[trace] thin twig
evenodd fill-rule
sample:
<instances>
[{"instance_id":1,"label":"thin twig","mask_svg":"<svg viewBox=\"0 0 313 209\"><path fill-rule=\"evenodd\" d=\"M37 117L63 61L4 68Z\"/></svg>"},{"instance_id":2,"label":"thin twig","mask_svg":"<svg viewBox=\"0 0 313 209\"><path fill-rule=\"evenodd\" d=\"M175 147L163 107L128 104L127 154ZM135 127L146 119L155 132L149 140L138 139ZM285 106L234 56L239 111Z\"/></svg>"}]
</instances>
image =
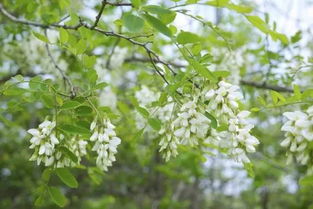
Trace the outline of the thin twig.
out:
<instances>
[{"instance_id":1,"label":"thin twig","mask_svg":"<svg viewBox=\"0 0 313 209\"><path fill-rule=\"evenodd\" d=\"M114 55L116 47L117 47L121 39L117 39L112 48L111 52L108 57L106 64L106 68L110 69L110 65L113 54Z\"/></svg>"},{"instance_id":2,"label":"thin twig","mask_svg":"<svg viewBox=\"0 0 313 209\"><path fill-rule=\"evenodd\" d=\"M102 14L105 7L107 3L107 1L105 0L103 0L101 6L101 7L97 16L96 15L96 19L93 25L94 26L91 26L92 29L96 27L97 26Z\"/></svg>"},{"instance_id":3,"label":"thin twig","mask_svg":"<svg viewBox=\"0 0 313 209\"><path fill-rule=\"evenodd\" d=\"M293 91L291 88L279 86L267 84L255 82L253 81L241 80L240 83L242 85L249 86L261 89L265 89L272 90L279 92L287 92L292 93ZM125 59L125 62L149 62L151 61L147 58L132 57L130 58ZM179 63L169 62L168 63L168 64L174 67L179 68L184 68L188 66ZM152 60L157 63L160 62L156 59Z\"/></svg>"},{"instance_id":4,"label":"thin twig","mask_svg":"<svg viewBox=\"0 0 313 209\"><path fill-rule=\"evenodd\" d=\"M67 75L65 73L58 65L54 59L52 55L48 44L47 43L45 44L48 55L50 58L54 66L58 71L61 75L64 81L64 82L68 84L70 88L71 96L74 97L76 96L76 93L73 85L71 81Z\"/></svg>"}]
</instances>

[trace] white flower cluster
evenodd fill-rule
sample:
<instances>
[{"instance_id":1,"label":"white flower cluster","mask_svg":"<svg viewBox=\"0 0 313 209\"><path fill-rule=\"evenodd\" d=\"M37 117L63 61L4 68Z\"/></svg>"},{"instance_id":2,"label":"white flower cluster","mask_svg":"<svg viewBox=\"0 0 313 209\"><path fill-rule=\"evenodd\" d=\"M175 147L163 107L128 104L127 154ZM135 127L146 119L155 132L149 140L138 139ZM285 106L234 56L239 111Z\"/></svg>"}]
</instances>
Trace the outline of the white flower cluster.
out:
<instances>
[{"instance_id":1,"label":"white flower cluster","mask_svg":"<svg viewBox=\"0 0 313 209\"><path fill-rule=\"evenodd\" d=\"M208 131L210 127L210 120L202 114L196 110L197 106L197 105L195 101L190 101L182 105L178 114L178 117L174 120L172 124L172 128L174 136L180 139L179 141L183 144L189 145L193 146L198 145L198 140L202 138L203 139L205 138Z\"/></svg>"},{"instance_id":2,"label":"white flower cluster","mask_svg":"<svg viewBox=\"0 0 313 209\"><path fill-rule=\"evenodd\" d=\"M53 75L58 76L58 73L53 73L55 72L55 68L53 64L51 64L51 60L48 54L44 43L36 38L34 37L27 37L29 38L24 38L20 40L14 44L6 44L4 50L7 52L0 56L8 56L7 59L13 56L16 58L14 61L30 69L35 73L48 73ZM61 52L58 48L51 45L50 48L50 52L54 58L54 59L58 61L58 66L63 69L67 69L68 64L61 58ZM54 35L52 30L47 30L48 32L49 40L53 42L52 40L56 38L54 37L59 35L55 34Z\"/></svg>"},{"instance_id":3,"label":"white flower cluster","mask_svg":"<svg viewBox=\"0 0 313 209\"><path fill-rule=\"evenodd\" d=\"M163 137L159 143L160 148L159 151L163 153L162 154L163 158L167 161L172 157L176 157L178 154L177 148L180 143L180 142L178 138L173 136L172 134L168 133Z\"/></svg>"},{"instance_id":4,"label":"white flower cluster","mask_svg":"<svg viewBox=\"0 0 313 209\"><path fill-rule=\"evenodd\" d=\"M163 126L159 132L163 137L159 143L161 152L166 160L169 160L171 156L175 157L178 154L177 149L179 144L194 146L199 144L199 140L206 140L208 143L217 145L220 148L227 148L228 154L239 162L244 163L249 163L250 161L246 154L248 152L255 152L255 146L259 143L258 139L249 133L254 126L248 122L249 111L240 111L239 106L239 101L243 99L243 96L239 90L238 86L230 84L224 81L220 81L215 89L202 93L191 101L185 102L178 111L176 118L172 122L174 107L174 103L170 99L168 104L160 108L154 113L163 124L169 124L169 126ZM138 102L150 111L149 106L155 101L157 101L159 96L146 87L144 87L135 94ZM228 126L227 130L218 131L211 127L211 120L205 116L205 111L214 114L217 118L219 125ZM203 107L197 106L203 102ZM145 121L142 124L143 127Z\"/></svg>"},{"instance_id":5,"label":"white flower cluster","mask_svg":"<svg viewBox=\"0 0 313 209\"><path fill-rule=\"evenodd\" d=\"M63 146L73 153L77 158L77 162L75 162L71 159L64 153L63 154L62 150L58 150L57 149L55 159L56 157L56 167L73 167L80 164L81 160L82 157L87 154L86 149L87 143L88 145L87 141L83 140L80 140L76 137L72 137L71 139L63 144Z\"/></svg>"},{"instance_id":6,"label":"white flower cluster","mask_svg":"<svg viewBox=\"0 0 313 209\"><path fill-rule=\"evenodd\" d=\"M46 120L40 124L38 128L39 129L30 129L29 128L28 133L32 135L32 138L30 140L31 144L29 148L34 150L34 152L30 159L30 160L35 161L36 159L38 166L42 162L47 166L52 166L55 161L55 144L59 144L59 140L56 136L54 132L54 130L56 123L48 120Z\"/></svg>"},{"instance_id":7,"label":"white flower cluster","mask_svg":"<svg viewBox=\"0 0 313 209\"><path fill-rule=\"evenodd\" d=\"M240 82L241 77L240 74L240 69L245 66L250 64L248 60L249 60L245 52L248 50L244 47L241 48L237 48L237 49L230 52L229 51L228 49L215 48L211 50L211 54L213 55L218 64L212 66L212 70L215 70L226 69L230 72L230 76L228 76L227 80L234 84L238 85Z\"/></svg>"},{"instance_id":8,"label":"white flower cluster","mask_svg":"<svg viewBox=\"0 0 313 209\"><path fill-rule=\"evenodd\" d=\"M137 99L138 103L140 106L145 108L157 118L164 124L168 123L171 119L174 106L174 101L173 103L172 98L168 98L168 102L166 105L159 107L151 107L152 103L158 101L160 96L160 94L151 90L146 86L142 86L140 90L135 93L135 98ZM136 120L136 125L138 129L141 129L145 127L146 123L146 119L137 113L136 114L135 116ZM159 134L164 134L166 130L164 126L163 126L159 132ZM149 126L146 130L146 131L153 135L152 133L153 131Z\"/></svg>"},{"instance_id":9,"label":"white flower cluster","mask_svg":"<svg viewBox=\"0 0 313 209\"><path fill-rule=\"evenodd\" d=\"M235 158L238 162L249 163L250 161L245 152L247 152L252 153L256 151L255 146L259 144L259 142L257 138L250 134L251 129L255 126L249 123L247 119L250 113L249 111L240 111L236 116L236 117L230 119L229 124L229 129L228 129L231 134L232 144L230 151L232 156L236 157Z\"/></svg>"},{"instance_id":10,"label":"white flower cluster","mask_svg":"<svg viewBox=\"0 0 313 209\"><path fill-rule=\"evenodd\" d=\"M299 111L290 112L286 112L283 114L287 119L286 123L282 126L281 130L285 132L285 136L286 138L282 141L280 145L289 149L287 153L288 158L287 159L287 163L291 163L294 156L298 162L304 165L308 164L310 160L310 154L312 150L309 146L309 143L313 141L313 106L311 106L305 112Z\"/></svg>"},{"instance_id":11,"label":"white flower cluster","mask_svg":"<svg viewBox=\"0 0 313 209\"><path fill-rule=\"evenodd\" d=\"M243 94L238 90L241 89L237 86L223 81L218 82L218 88L209 90L205 95L205 99L209 100L209 104L208 104L207 108L209 112L214 112L217 117L224 117L221 119L228 120L230 116L235 116L239 106L238 102L243 99Z\"/></svg>"},{"instance_id":12,"label":"white flower cluster","mask_svg":"<svg viewBox=\"0 0 313 209\"><path fill-rule=\"evenodd\" d=\"M140 90L135 93L135 96L140 106L144 107L157 118L162 122L162 126L158 133L158 134L163 136L159 143L160 149L159 151L162 152L164 158L168 161L172 155L174 158L178 154L177 149L177 145L180 143L179 140L170 133L167 132L167 126L170 126L171 119L173 115L174 105L172 98L168 98L167 102L169 102L163 106L159 107L151 107L152 103L159 100L160 94L151 90L147 86L142 86ZM136 125L139 130L145 127L147 122L143 116L136 112L135 117L136 121ZM149 125L145 130L148 134L148 135L153 137L154 139L157 135Z\"/></svg>"},{"instance_id":13,"label":"white flower cluster","mask_svg":"<svg viewBox=\"0 0 313 209\"><path fill-rule=\"evenodd\" d=\"M178 155L177 148L179 144L181 144L193 146L198 145L198 141L205 138L210 128L210 120L204 116L204 115L197 111L197 106L196 101L189 101L182 105L178 114L178 117L171 123L170 128L170 133L166 133L165 137L163 137L159 144L161 148L160 147L160 152L162 152L165 159L167 161L172 157L174 157Z\"/></svg>"},{"instance_id":14,"label":"white flower cluster","mask_svg":"<svg viewBox=\"0 0 313 209\"><path fill-rule=\"evenodd\" d=\"M151 90L146 86L142 86L140 90L135 92L135 96L139 104L144 107L151 105L151 103L157 101L160 95L158 94L160 93L156 93Z\"/></svg>"},{"instance_id":15,"label":"white flower cluster","mask_svg":"<svg viewBox=\"0 0 313 209\"><path fill-rule=\"evenodd\" d=\"M68 142L64 140L64 136L65 135L61 134L57 137L54 129L56 125L55 121L46 120L39 125L38 129L29 129L28 132L33 136L30 140L31 144L29 148L34 149L34 152L30 159L32 161L37 161L38 166L42 161L45 166L64 167L72 167L80 163L82 156L86 155L86 148L87 142L83 140L79 140L75 137L68 141ZM67 149L72 152L76 156L78 160L75 164L66 154L61 151L58 147L63 147Z\"/></svg>"},{"instance_id":16,"label":"white flower cluster","mask_svg":"<svg viewBox=\"0 0 313 209\"><path fill-rule=\"evenodd\" d=\"M209 90L205 95L205 98L209 100L209 103L207 107L208 112L214 113L217 117L220 124L224 124L228 126L228 130L220 132L212 131L212 135L208 137L208 141L218 142L218 145L226 145L229 150L229 155L235 158L239 162L245 163L249 163L250 161L245 152L255 152L255 146L259 144L258 139L250 134L251 129L255 126L249 123L247 119L250 113L249 111L239 111L239 102L243 97L240 91L238 86L227 83L221 80L218 84L218 88Z\"/></svg>"},{"instance_id":17,"label":"white flower cluster","mask_svg":"<svg viewBox=\"0 0 313 209\"><path fill-rule=\"evenodd\" d=\"M92 150L97 152L98 156L97 155L96 163L98 167L105 171L107 171L109 166L112 166L112 162L116 161L115 155L117 152L117 147L120 143L121 142L120 138L117 137L115 131L115 126L111 123L109 119L103 119L102 123L97 123L97 119L95 119L90 126L90 130L94 132L93 133L89 140L95 142L95 143L92 149Z\"/></svg>"}]
</instances>

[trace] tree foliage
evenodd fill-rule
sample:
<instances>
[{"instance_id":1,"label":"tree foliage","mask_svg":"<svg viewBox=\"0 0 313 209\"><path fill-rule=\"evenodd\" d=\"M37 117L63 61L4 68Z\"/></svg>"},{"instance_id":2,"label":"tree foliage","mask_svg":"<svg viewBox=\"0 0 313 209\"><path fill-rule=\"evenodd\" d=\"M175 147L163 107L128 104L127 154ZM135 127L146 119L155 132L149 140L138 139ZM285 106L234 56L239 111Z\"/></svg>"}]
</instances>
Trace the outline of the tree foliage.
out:
<instances>
[{"instance_id":1,"label":"tree foliage","mask_svg":"<svg viewBox=\"0 0 313 209\"><path fill-rule=\"evenodd\" d=\"M0 4L0 70L0 126L1 208L53 208L57 206L68 208L285 208L306 208L313 207L311 195L313 168L313 117L312 58L298 51L308 40L302 39L303 31L293 34L284 34L277 30L276 23L267 13L260 15L252 2L235 3L229 0L178 0L153 2L143 0L121 1L74 1L70 0L52 1L3 0ZM206 14L197 14L197 10L192 8L205 8L209 11L224 12L222 20L211 22ZM236 187L236 181L244 181L238 183L238 192L234 189L228 194L229 187ZM294 184L298 188L292 193L288 191ZM312 47L307 43L305 50L312 52ZM181 20L190 22L182 25Z\"/></svg>"}]
</instances>

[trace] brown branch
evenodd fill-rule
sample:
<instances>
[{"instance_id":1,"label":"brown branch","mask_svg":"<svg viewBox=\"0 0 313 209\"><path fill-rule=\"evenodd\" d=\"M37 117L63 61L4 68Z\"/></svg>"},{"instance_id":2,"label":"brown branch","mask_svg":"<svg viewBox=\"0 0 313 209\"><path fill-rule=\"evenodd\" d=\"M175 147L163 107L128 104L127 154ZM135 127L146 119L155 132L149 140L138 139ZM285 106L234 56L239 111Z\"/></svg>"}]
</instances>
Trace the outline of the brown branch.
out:
<instances>
[{"instance_id":1,"label":"brown branch","mask_svg":"<svg viewBox=\"0 0 313 209\"><path fill-rule=\"evenodd\" d=\"M107 3L107 1L105 0L103 0L102 3L101 7L97 16L96 15L96 19L93 25L94 26L91 26L92 29L96 27L97 26L102 14L105 7Z\"/></svg>"},{"instance_id":2,"label":"brown branch","mask_svg":"<svg viewBox=\"0 0 313 209\"><path fill-rule=\"evenodd\" d=\"M61 75L64 81L64 82L68 84L70 88L71 97L74 98L76 95L75 89L70 79L69 78L61 68L60 68L55 60L52 55L48 44L45 44L48 55L50 58L54 66Z\"/></svg>"},{"instance_id":3,"label":"brown branch","mask_svg":"<svg viewBox=\"0 0 313 209\"><path fill-rule=\"evenodd\" d=\"M279 92L285 92L292 93L293 91L291 88L279 86L267 84L255 82L253 81L241 80L240 83L242 85L253 87L261 89L273 90ZM125 59L125 62L150 62L148 58L132 57ZM179 63L169 62L167 62L168 64L176 68L184 68L188 66ZM152 60L157 63L159 63L160 62L156 59Z\"/></svg>"},{"instance_id":4,"label":"brown branch","mask_svg":"<svg viewBox=\"0 0 313 209\"><path fill-rule=\"evenodd\" d=\"M132 7L133 5L130 3L112 3L108 2L105 4L112 6L128 6Z\"/></svg>"},{"instance_id":5,"label":"brown branch","mask_svg":"<svg viewBox=\"0 0 313 209\"><path fill-rule=\"evenodd\" d=\"M243 85L249 86L261 89L265 89L272 90L279 92L286 92L291 93L294 91L291 88L279 86L267 84L265 83L259 83L251 81L243 80L242 81L241 79L240 84Z\"/></svg>"},{"instance_id":6,"label":"brown branch","mask_svg":"<svg viewBox=\"0 0 313 209\"><path fill-rule=\"evenodd\" d=\"M106 64L106 68L110 69L112 67L110 67L112 56L114 55L116 47L117 47L121 39L117 39L112 48L111 52L108 57Z\"/></svg>"}]
</instances>

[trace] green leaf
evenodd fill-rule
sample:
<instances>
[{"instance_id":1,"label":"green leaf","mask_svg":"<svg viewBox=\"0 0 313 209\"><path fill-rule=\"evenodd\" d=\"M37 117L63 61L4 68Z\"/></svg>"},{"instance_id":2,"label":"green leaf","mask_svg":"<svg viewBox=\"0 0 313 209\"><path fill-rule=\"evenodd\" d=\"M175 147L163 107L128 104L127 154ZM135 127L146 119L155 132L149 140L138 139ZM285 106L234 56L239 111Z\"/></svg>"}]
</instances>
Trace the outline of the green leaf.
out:
<instances>
[{"instance_id":1,"label":"green leaf","mask_svg":"<svg viewBox=\"0 0 313 209\"><path fill-rule=\"evenodd\" d=\"M66 43L67 42L69 38L69 34L68 34L67 30L63 29L65 28L60 28L59 30L59 34L60 42L62 43Z\"/></svg>"},{"instance_id":2,"label":"green leaf","mask_svg":"<svg viewBox=\"0 0 313 209\"><path fill-rule=\"evenodd\" d=\"M307 176L306 176L302 178L301 178L299 182L301 186L312 186L313 184L313 175L309 175Z\"/></svg>"},{"instance_id":3,"label":"green leaf","mask_svg":"<svg viewBox=\"0 0 313 209\"><path fill-rule=\"evenodd\" d=\"M308 89L304 91L302 95L302 99L313 98L313 89Z\"/></svg>"},{"instance_id":4,"label":"green leaf","mask_svg":"<svg viewBox=\"0 0 313 209\"><path fill-rule=\"evenodd\" d=\"M166 8L156 5L149 5L142 7L142 10L153 14L162 15L171 14L172 12L172 11Z\"/></svg>"},{"instance_id":5,"label":"green leaf","mask_svg":"<svg viewBox=\"0 0 313 209\"><path fill-rule=\"evenodd\" d=\"M219 7L223 7L227 5L230 0L214 0L206 2L206 4L210 5L211 6Z\"/></svg>"},{"instance_id":6,"label":"green leaf","mask_svg":"<svg viewBox=\"0 0 313 209\"><path fill-rule=\"evenodd\" d=\"M63 207L66 205L67 200L66 198L57 187L48 187L48 192L50 196L54 203L56 203L58 206Z\"/></svg>"},{"instance_id":7,"label":"green leaf","mask_svg":"<svg viewBox=\"0 0 313 209\"><path fill-rule=\"evenodd\" d=\"M138 8L141 4L141 0L131 0L132 5L136 8Z\"/></svg>"},{"instance_id":8,"label":"green leaf","mask_svg":"<svg viewBox=\"0 0 313 209\"><path fill-rule=\"evenodd\" d=\"M176 12L171 12L171 13L163 15L158 15L158 17L163 23L167 25L167 24L171 23L175 20L176 16ZM176 27L173 26L173 25L169 25L171 26L169 27L172 32L176 32L177 31Z\"/></svg>"},{"instance_id":9,"label":"green leaf","mask_svg":"<svg viewBox=\"0 0 313 209\"><path fill-rule=\"evenodd\" d=\"M47 108L52 108L55 104L55 103L54 99L52 95L44 94L43 95L42 93L41 98L44 104Z\"/></svg>"},{"instance_id":10,"label":"green leaf","mask_svg":"<svg viewBox=\"0 0 313 209\"><path fill-rule=\"evenodd\" d=\"M301 40L302 36L302 32L300 31L299 30L296 34L291 37L291 41L292 43L296 43Z\"/></svg>"},{"instance_id":11,"label":"green leaf","mask_svg":"<svg viewBox=\"0 0 313 209\"><path fill-rule=\"evenodd\" d=\"M207 78L209 80L216 82L217 80L213 73L210 71L205 67L196 61L194 60L192 60L190 58L189 62L192 66L199 74L205 78Z\"/></svg>"},{"instance_id":12,"label":"green leaf","mask_svg":"<svg viewBox=\"0 0 313 209\"><path fill-rule=\"evenodd\" d=\"M249 110L252 112L259 112L260 110L260 108L256 107L254 107Z\"/></svg>"},{"instance_id":13,"label":"green leaf","mask_svg":"<svg viewBox=\"0 0 313 209\"><path fill-rule=\"evenodd\" d=\"M228 71L215 71L211 73L215 74L213 75L218 78L219 77L224 78L229 76L230 74L230 72Z\"/></svg>"},{"instance_id":14,"label":"green leaf","mask_svg":"<svg viewBox=\"0 0 313 209\"><path fill-rule=\"evenodd\" d=\"M253 8L247 6L241 5L237 5L230 3L225 6L225 7L229 9L233 10L239 13L251 13L253 10Z\"/></svg>"},{"instance_id":15,"label":"green leaf","mask_svg":"<svg viewBox=\"0 0 313 209\"><path fill-rule=\"evenodd\" d=\"M75 46L76 50L76 54L83 54L87 49L88 45L86 41L82 39L80 40L79 40L77 44Z\"/></svg>"},{"instance_id":16,"label":"green leaf","mask_svg":"<svg viewBox=\"0 0 313 209\"><path fill-rule=\"evenodd\" d=\"M100 185L103 179L103 173L99 168L95 167L89 167L88 170L88 174L90 178L92 181L93 182L97 185Z\"/></svg>"},{"instance_id":17,"label":"green leaf","mask_svg":"<svg viewBox=\"0 0 313 209\"><path fill-rule=\"evenodd\" d=\"M145 108L138 106L136 108L139 113L145 118L148 118L150 114L149 113Z\"/></svg>"},{"instance_id":18,"label":"green leaf","mask_svg":"<svg viewBox=\"0 0 313 209\"><path fill-rule=\"evenodd\" d=\"M40 89L41 83L39 82L43 82L40 76L37 76L33 77L31 80L30 78L29 85L30 89L35 90L36 90Z\"/></svg>"},{"instance_id":19,"label":"green leaf","mask_svg":"<svg viewBox=\"0 0 313 209\"><path fill-rule=\"evenodd\" d=\"M102 83L95 84L97 85L93 88L94 90L101 89L106 88L104 87L108 86L108 83L104 82L100 82Z\"/></svg>"},{"instance_id":20,"label":"green leaf","mask_svg":"<svg viewBox=\"0 0 313 209\"><path fill-rule=\"evenodd\" d=\"M69 170L68 168L58 168L54 171L56 171L56 173L62 182L66 184L68 186L72 188L76 188L78 187L78 183L74 176L73 175Z\"/></svg>"},{"instance_id":21,"label":"green leaf","mask_svg":"<svg viewBox=\"0 0 313 209\"><path fill-rule=\"evenodd\" d=\"M89 129L73 125L71 125L67 124L69 125L64 125L60 126L60 129L69 133L78 134L90 134Z\"/></svg>"},{"instance_id":22,"label":"green leaf","mask_svg":"<svg viewBox=\"0 0 313 209\"><path fill-rule=\"evenodd\" d=\"M246 171L247 171L249 176L253 178L254 178L255 174L254 172L253 165L252 163L244 163L244 167Z\"/></svg>"},{"instance_id":23,"label":"green leaf","mask_svg":"<svg viewBox=\"0 0 313 209\"><path fill-rule=\"evenodd\" d=\"M148 121L148 123L154 130L159 131L161 129L161 125L162 123L159 119L155 118L149 118Z\"/></svg>"},{"instance_id":24,"label":"green leaf","mask_svg":"<svg viewBox=\"0 0 313 209\"><path fill-rule=\"evenodd\" d=\"M143 7L142 6L142 10L149 13L156 14L161 21L165 24L169 24L169 23L173 22L176 16L176 12L174 12L166 8L156 5L148 5Z\"/></svg>"},{"instance_id":25,"label":"green leaf","mask_svg":"<svg viewBox=\"0 0 313 209\"><path fill-rule=\"evenodd\" d=\"M4 90L3 94L9 96L18 96L24 94L26 91L27 93L27 90L22 88L16 87L18 86L15 86L11 87L7 89Z\"/></svg>"},{"instance_id":26,"label":"green leaf","mask_svg":"<svg viewBox=\"0 0 313 209\"><path fill-rule=\"evenodd\" d=\"M298 85L294 85L293 91L294 89L294 95L296 98L297 99L301 99L302 95L300 88Z\"/></svg>"},{"instance_id":27,"label":"green leaf","mask_svg":"<svg viewBox=\"0 0 313 209\"><path fill-rule=\"evenodd\" d=\"M44 195L42 193L35 201L34 205L37 207L39 207L43 205L45 201Z\"/></svg>"},{"instance_id":28,"label":"green leaf","mask_svg":"<svg viewBox=\"0 0 313 209\"><path fill-rule=\"evenodd\" d=\"M19 74L19 75L14 76L13 78L17 80L19 82L20 82L24 81L24 77L23 76Z\"/></svg>"},{"instance_id":29,"label":"green leaf","mask_svg":"<svg viewBox=\"0 0 313 209\"><path fill-rule=\"evenodd\" d=\"M79 102L70 100L71 101L68 101L64 102L64 103L61 107L61 109L66 110L70 109L74 109L82 104L80 103Z\"/></svg>"},{"instance_id":30,"label":"green leaf","mask_svg":"<svg viewBox=\"0 0 313 209\"><path fill-rule=\"evenodd\" d=\"M87 76L87 77L89 81L91 86L97 85L96 84L98 78L98 75L96 71L94 70L89 70Z\"/></svg>"},{"instance_id":31,"label":"green leaf","mask_svg":"<svg viewBox=\"0 0 313 209\"><path fill-rule=\"evenodd\" d=\"M141 18L137 16L130 14L132 13L127 13L125 14L124 14L123 18L122 18L124 26L130 31L133 32L138 32L143 28L144 24L144 20Z\"/></svg>"},{"instance_id":32,"label":"green leaf","mask_svg":"<svg viewBox=\"0 0 313 209\"><path fill-rule=\"evenodd\" d=\"M275 91L271 91L270 94L271 92L272 101L273 99L273 104L276 105L276 104L285 102L286 100L283 95L282 95L279 93Z\"/></svg>"},{"instance_id":33,"label":"green leaf","mask_svg":"<svg viewBox=\"0 0 313 209\"><path fill-rule=\"evenodd\" d=\"M41 176L41 178L44 182L48 182L51 176L52 169L50 168L46 168L43 172Z\"/></svg>"},{"instance_id":34,"label":"green leaf","mask_svg":"<svg viewBox=\"0 0 313 209\"><path fill-rule=\"evenodd\" d=\"M60 146L58 149L64 154L68 157L70 158L70 160L74 162L75 163L79 162L78 161L78 158L77 157L74 153L64 146Z\"/></svg>"},{"instance_id":35,"label":"green leaf","mask_svg":"<svg viewBox=\"0 0 313 209\"><path fill-rule=\"evenodd\" d=\"M281 33L279 33L275 31L270 31L270 34L273 40L276 41L274 40L279 40L284 44L288 44L289 42L289 41L286 35L285 35Z\"/></svg>"},{"instance_id":36,"label":"green leaf","mask_svg":"<svg viewBox=\"0 0 313 209\"><path fill-rule=\"evenodd\" d=\"M91 107L87 106L83 105L85 106L80 106L75 109L76 116L77 115L87 115L92 113L93 111L93 109Z\"/></svg>"},{"instance_id":37,"label":"green leaf","mask_svg":"<svg viewBox=\"0 0 313 209\"><path fill-rule=\"evenodd\" d=\"M35 32L33 32L33 35L38 39L46 43L50 43L47 37L39 33Z\"/></svg>"},{"instance_id":38,"label":"green leaf","mask_svg":"<svg viewBox=\"0 0 313 209\"><path fill-rule=\"evenodd\" d=\"M92 68L96 62L96 57L94 56L89 56L84 54L82 58L83 64L88 68Z\"/></svg>"},{"instance_id":39,"label":"green leaf","mask_svg":"<svg viewBox=\"0 0 313 209\"><path fill-rule=\"evenodd\" d=\"M157 30L163 34L169 37L172 37L172 33L171 31L163 22L156 18L150 15L146 14L143 15L143 16L150 25Z\"/></svg>"},{"instance_id":40,"label":"green leaf","mask_svg":"<svg viewBox=\"0 0 313 209\"><path fill-rule=\"evenodd\" d=\"M127 114L131 111L130 110L127 104L126 104L122 102L118 102L117 104L118 108L122 113L126 115Z\"/></svg>"},{"instance_id":41,"label":"green leaf","mask_svg":"<svg viewBox=\"0 0 313 209\"><path fill-rule=\"evenodd\" d=\"M206 111L205 114L205 115L211 122L211 124L212 128L216 129L218 124L216 119L213 115Z\"/></svg>"},{"instance_id":42,"label":"green leaf","mask_svg":"<svg viewBox=\"0 0 313 209\"><path fill-rule=\"evenodd\" d=\"M260 17L256 16L251 16L247 15L244 17L246 17L248 21L261 31L266 34L267 34L271 31L268 26Z\"/></svg>"},{"instance_id":43,"label":"green leaf","mask_svg":"<svg viewBox=\"0 0 313 209\"><path fill-rule=\"evenodd\" d=\"M201 38L196 34L190 32L186 32L182 31L184 32L180 32L177 37L177 41L179 44L196 43L201 41Z\"/></svg>"}]
</instances>

